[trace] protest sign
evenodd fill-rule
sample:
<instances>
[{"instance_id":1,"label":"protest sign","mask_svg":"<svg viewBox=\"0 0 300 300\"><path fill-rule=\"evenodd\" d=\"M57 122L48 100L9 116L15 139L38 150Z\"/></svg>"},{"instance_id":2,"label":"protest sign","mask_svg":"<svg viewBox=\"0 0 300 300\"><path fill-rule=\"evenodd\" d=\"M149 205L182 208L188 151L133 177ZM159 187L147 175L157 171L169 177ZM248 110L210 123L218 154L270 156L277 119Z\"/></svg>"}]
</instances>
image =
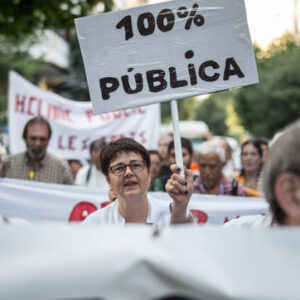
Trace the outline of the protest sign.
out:
<instances>
[{"instance_id":1,"label":"protest sign","mask_svg":"<svg viewBox=\"0 0 300 300\"><path fill-rule=\"evenodd\" d=\"M102 14L75 19L76 28L85 67L93 108L96 114L161 102L214 92L256 83L258 79L252 44L249 34L244 2L240 0L176 0L158 4L145 6L122 11Z\"/></svg>"},{"instance_id":2,"label":"protest sign","mask_svg":"<svg viewBox=\"0 0 300 300\"><path fill-rule=\"evenodd\" d=\"M9 130L10 152L14 154L25 150L25 144L22 138L22 134L24 126L28 120L36 116L42 116L49 120L53 133L49 144L48 151L62 158L77 159L88 159L90 156L88 151L90 142L96 139L104 137L108 143L122 137L131 137L149 149L156 149L159 137L160 123L160 109L158 104L154 105L107 113L96 116L93 113L91 102L74 101L69 100L51 92L45 91L35 86L14 72L10 72L9 85Z\"/></svg>"},{"instance_id":3,"label":"protest sign","mask_svg":"<svg viewBox=\"0 0 300 300\"><path fill-rule=\"evenodd\" d=\"M30 222L43 221L59 221L63 222L72 221L81 221L89 214L107 204L108 199L108 195L106 190L87 188L86 187L51 184L5 178L0 181L0 203L1 205L0 214L10 217L15 217L24 219ZM264 199L260 198L237 197L214 195L216 196L208 195L193 194L189 204L189 207L197 218L199 223L204 224L221 224L239 216L261 214L268 212L268 204ZM149 193L154 197L163 201L172 201L167 193Z\"/></svg>"}]
</instances>

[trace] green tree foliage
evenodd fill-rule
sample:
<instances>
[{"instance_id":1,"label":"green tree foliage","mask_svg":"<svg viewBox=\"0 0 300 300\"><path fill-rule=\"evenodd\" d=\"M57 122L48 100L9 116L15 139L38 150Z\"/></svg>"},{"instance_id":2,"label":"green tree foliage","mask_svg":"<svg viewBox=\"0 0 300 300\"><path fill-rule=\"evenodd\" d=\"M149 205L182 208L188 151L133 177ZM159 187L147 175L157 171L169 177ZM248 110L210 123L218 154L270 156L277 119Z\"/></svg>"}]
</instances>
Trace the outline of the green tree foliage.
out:
<instances>
[{"instance_id":1,"label":"green tree foliage","mask_svg":"<svg viewBox=\"0 0 300 300\"><path fill-rule=\"evenodd\" d=\"M96 5L102 3L104 6L104 11L111 11L113 4L113 0L82 0L78 1L72 0L53 0L49 1L45 0L40 1L26 0L4 0L0 2L0 98L0 123L4 121L3 117L6 110L8 78L8 72L13 69L29 80L33 82L33 76L45 67L44 63L40 60L33 59L28 52L29 47L37 40L35 36L37 30L54 29L58 29L67 33L72 31L70 29L74 28L74 18L88 15ZM76 71L76 76L80 76L84 71L81 65L81 71ZM87 87L83 93L87 94Z\"/></svg>"},{"instance_id":2,"label":"green tree foliage","mask_svg":"<svg viewBox=\"0 0 300 300\"><path fill-rule=\"evenodd\" d=\"M196 104L196 99L192 97L191 98L187 98L183 99L177 101L178 108L179 120L190 120L193 118ZM172 119L171 114L171 106L170 102L166 102L161 104L161 115L162 123L170 123Z\"/></svg>"},{"instance_id":3,"label":"green tree foliage","mask_svg":"<svg viewBox=\"0 0 300 300\"><path fill-rule=\"evenodd\" d=\"M20 39L27 35L33 34L38 29L42 30L47 29L70 29L74 27L74 18L88 15L97 3L104 3L104 11L108 11L112 10L113 0L82 0L78 1L70 0L43 0L39 1L31 0L2 0L0 3L0 35L16 37Z\"/></svg>"},{"instance_id":4,"label":"green tree foliage","mask_svg":"<svg viewBox=\"0 0 300 300\"><path fill-rule=\"evenodd\" d=\"M243 125L252 135L271 138L275 133L294 120L300 117L300 69L299 65L300 57L300 47L296 40L290 35L286 35L279 40L275 41L266 52L256 49L257 65L259 75L260 83L240 89L236 93L234 105L236 110L240 117Z\"/></svg>"},{"instance_id":5,"label":"green tree foliage","mask_svg":"<svg viewBox=\"0 0 300 300\"><path fill-rule=\"evenodd\" d=\"M197 106L194 119L196 120L203 121L208 125L210 131L215 135L228 135L228 129L226 124L226 120L227 116L226 107L227 103L231 100L231 94L228 92L224 92L211 95L209 98L202 101Z\"/></svg>"},{"instance_id":6,"label":"green tree foliage","mask_svg":"<svg viewBox=\"0 0 300 300\"><path fill-rule=\"evenodd\" d=\"M23 43L22 48L16 46L18 43L14 37L4 37L0 35L0 95L0 123L6 122L6 117L4 113L7 109L7 102L8 78L8 74L10 70L14 70L23 76L30 80L33 80L33 75L44 67L43 63L39 60L33 60L28 53L28 47L31 42L33 42L32 38Z\"/></svg>"}]
</instances>

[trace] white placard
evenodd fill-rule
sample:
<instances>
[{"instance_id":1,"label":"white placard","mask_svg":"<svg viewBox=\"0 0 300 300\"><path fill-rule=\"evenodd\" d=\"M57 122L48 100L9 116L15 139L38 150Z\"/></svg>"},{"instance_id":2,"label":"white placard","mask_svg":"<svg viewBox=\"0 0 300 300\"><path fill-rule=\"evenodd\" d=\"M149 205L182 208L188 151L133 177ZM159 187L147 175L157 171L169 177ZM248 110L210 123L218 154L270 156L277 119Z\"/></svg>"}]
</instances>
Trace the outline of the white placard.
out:
<instances>
[{"instance_id":1,"label":"white placard","mask_svg":"<svg viewBox=\"0 0 300 300\"><path fill-rule=\"evenodd\" d=\"M22 138L23 129L27 121L36 116L42 116L49 120L52 130L52 136L49 144L48 151L62 158L75 159L86 159L90 158L89 151L89 145L93 140L104 137L108 143L122 137L131 137L143 145L148 149L156 149L159 137L160 125L160 109L159 105L154 105L107 113L96 116L93 113L91 102L75 101L69 100L58 95L41 89L35 86L14 72L10 72L9 89L9 130L10 152L14 154L25 150L25 144Z\"/></svg>"},{"instance_id":2,"label":"white placard","mask_svg":"<svg viewBox=\"0 0 300 300\"><path fill-rule=\"evenodd\" d=\"M244 0L176 0L163 3L135 8L118 12L107 13L75 19L76 28L85 67L93 108L96 114L188 97L242 86L257 83L258 79L253 49L248 29Z\"/></svg>"}]
</instances>

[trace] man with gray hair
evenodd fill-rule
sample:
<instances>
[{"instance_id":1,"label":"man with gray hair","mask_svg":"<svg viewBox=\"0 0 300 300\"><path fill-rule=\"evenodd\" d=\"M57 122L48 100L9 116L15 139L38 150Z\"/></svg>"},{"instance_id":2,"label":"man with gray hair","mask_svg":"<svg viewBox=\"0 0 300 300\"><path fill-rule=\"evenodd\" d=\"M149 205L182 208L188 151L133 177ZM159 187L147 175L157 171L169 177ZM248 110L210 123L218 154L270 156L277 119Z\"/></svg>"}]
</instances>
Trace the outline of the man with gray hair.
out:
<instances>
[{"instance_id":1,"label":"man with gray hair","mask_svg":"<svg viewBox=\"0 0 300 300\"><path fill-rule=\"evenodd\" d=\"M198 149L196 157L200 174L200 177L196 178L194 182L194 193L207 194L222 195L243 196L247 196L246 190L242 186L238 184L236 180L232 180L226 177L222 172L222 170L226 160L225 157L225 150L220 144L213 141L208 141L201 144Z\"/></svg>"}]
</instances>

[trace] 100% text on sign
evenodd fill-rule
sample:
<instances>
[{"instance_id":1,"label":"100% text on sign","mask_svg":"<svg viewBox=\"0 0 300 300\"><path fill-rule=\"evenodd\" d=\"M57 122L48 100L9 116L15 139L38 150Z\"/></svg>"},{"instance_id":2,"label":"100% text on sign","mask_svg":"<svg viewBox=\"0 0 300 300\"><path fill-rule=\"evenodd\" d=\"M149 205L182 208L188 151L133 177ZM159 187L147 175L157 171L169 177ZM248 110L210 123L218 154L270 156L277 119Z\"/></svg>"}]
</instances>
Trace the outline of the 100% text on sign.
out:
<instances>
[{"instance_id":1,"label":"100% text on sign","mask_svg":"<svg viewBox=\"0 0 300 300\"><path fill-rule=\"evenodd\" d=\"M176 14L170 9L162 9L159 13L156 18L152 13L148 12L143 13L137 16L137 28L139 33L143 36L147 36L153 34L155 30L156 24L159 30L163 32L167 32L173 29L175 21L176 16L181 19L186 18L185 29L187 30L191 29L192 23L198 27L203 26L205 22L203 15L197 13L199 5L195 3L190 11L186 7L182 6L177 9ZM128 15L124 17L117 23L116 28L120 29L124 28L125 34L125 40L131 39L134 35L132 19L132 15Z\"/></svg>"}]
</instances>

